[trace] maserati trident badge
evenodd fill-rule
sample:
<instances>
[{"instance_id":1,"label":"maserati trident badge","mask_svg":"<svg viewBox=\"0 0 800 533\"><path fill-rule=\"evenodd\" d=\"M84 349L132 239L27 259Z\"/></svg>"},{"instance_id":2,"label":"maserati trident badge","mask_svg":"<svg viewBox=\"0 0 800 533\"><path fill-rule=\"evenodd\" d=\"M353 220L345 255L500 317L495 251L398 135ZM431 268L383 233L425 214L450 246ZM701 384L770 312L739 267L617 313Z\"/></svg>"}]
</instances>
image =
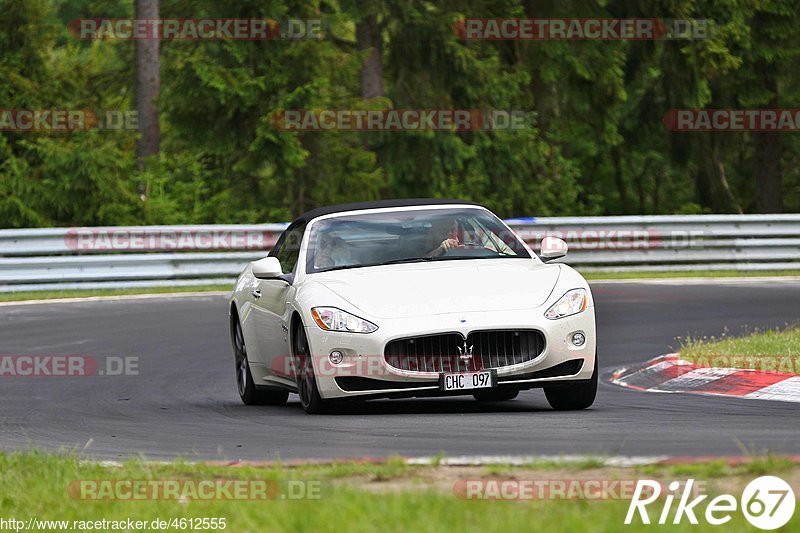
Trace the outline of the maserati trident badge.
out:
<instances>
[{"instance_id":1,"label":"maserati trident badge","mask_svg":"<svg viewBox=\"0 0 800 533\"><path fill-rule=\"evenodd\" d=\"M467 362L472 358L474 345L468 346L465 340L463 346L464 347L457 347L459 353L459 357L462 361Z\"/></svg>"}]
</instances>

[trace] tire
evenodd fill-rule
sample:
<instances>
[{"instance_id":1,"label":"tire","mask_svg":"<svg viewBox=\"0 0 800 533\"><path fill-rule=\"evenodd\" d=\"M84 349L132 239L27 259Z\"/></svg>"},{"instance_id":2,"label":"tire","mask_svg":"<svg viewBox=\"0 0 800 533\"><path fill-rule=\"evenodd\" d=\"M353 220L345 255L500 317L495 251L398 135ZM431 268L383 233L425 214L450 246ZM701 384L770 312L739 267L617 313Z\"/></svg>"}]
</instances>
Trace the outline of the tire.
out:
<instances>
[{"instance_id":1,"label":"tire","mask_svg":"<svg viewBox=\"0 0 800 533\"><path fill-rule=\"evenodd\" d=\"M231 326L231 332L235 364L237 388L241 401L247 405L284 405L287 401L289 392L285 390L272 390L256 389L249 367L246 347L241 326L238 316L233 315Z\"/></svg>"},{"instance_id":2,"label":"tire","mask_svg":"<svg viewBox=\"0 0 800 533\"><path fill-rule=\"evenodd\" d=\"M495 402L512 400L519 395L519 390L513 389L494 389L496 390L480 391L473 393L473 397L478 401L485 402Z\"/></svg>"},{"instance_id":3,"label":"tire","mask_svg":"<svg viewBox=\"0 0 800 533\"><path fill-rule=\"evenodd\" d=\"M598 369L597 358L595 355L595 360L593 373L590 379L563 386L545 387L544 391L548 402L553 409L561 411L572 410L581 410L589 407L593 404L596 397L598 378Z\"/></svg>"},{"instance_id":4,"label":"tire","mask_svg":"<svg viewBox=\"0 0 800 533\"><path fill-rule=\"evenodd\" d=\"M297 362L297 387L302 407L307 414L319 414L328 412L330 407L329 403L324 400L319 393L311 359L311 351L302 324L298 323L294 329L293 340L292 344L293 348L293 354Z\"/></svg>"}]
</instances>

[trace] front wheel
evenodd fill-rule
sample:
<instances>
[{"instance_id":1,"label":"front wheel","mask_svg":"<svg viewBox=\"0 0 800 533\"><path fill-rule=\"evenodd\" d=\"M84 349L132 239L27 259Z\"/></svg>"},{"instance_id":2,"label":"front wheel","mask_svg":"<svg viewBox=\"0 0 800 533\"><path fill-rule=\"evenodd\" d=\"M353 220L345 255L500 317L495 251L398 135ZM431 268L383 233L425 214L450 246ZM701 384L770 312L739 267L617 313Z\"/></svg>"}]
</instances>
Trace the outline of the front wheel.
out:
<instances>
[{"instance_id":1,"label":"front wheel","mask_svg":"<svg viewBox=\"0 0 800 533\"><path fill-rule=\"evenodd\" d=\"M327 412L329 405L321 396L318 390L311 359L311 352L302 323L295 327L293 338L294 355L297 362L297 382L298 394L304 411L309 414L318 414Z\"/></svg>"},{"instance_id":2,"label":"front wheel","mask_svg":"<svg viewBox=\"0 0 800 533\"><path fill-rule=\"evenodd\" d=\"M285 404L288 398L289 392L282 390L260 390L256 388L250 371L246 347L241 326L238 317L234 317L232 323L232 338L234 353L237 388L242 402L247 405L281 405Z\"/></svg>"},{"instance_id":3,"label":"front wheel","mask_svg":"<svg viewBox=\"0 0 800 533\"><path fill-rule=\"evenodd\" d=\"M593 373L590 379L588 380L568 385L549 387L545 387L544 391L548 402L554 410L580 410L588 408L593 404L596 397L598 378L598 369L597 358L595 355L595 360Z\"/></svg>"}]
</instances>

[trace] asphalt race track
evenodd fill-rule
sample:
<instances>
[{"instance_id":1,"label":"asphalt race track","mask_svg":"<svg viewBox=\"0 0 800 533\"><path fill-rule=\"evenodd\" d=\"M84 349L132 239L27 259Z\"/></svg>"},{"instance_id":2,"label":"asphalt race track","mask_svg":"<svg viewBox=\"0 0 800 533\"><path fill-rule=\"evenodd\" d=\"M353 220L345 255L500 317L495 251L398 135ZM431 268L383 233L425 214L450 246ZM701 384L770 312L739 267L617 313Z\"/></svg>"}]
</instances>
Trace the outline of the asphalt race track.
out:
<instances>
[{"instance_id":1,"label":"asphalt race track","mask_svg":"<svg viewBox=\"0 0 800 533\"><path fill-rule=\"evenodd\" d=\"M470 398L372 401L355 414L312 416L304 414L295 395L283 407L249 407L241 404L236 393L227 319L227 299L222 296L191 297L0 306L0 354L58 354L138 357L138 376L47 377L0 377L0 449L69 449L97 458L115 459L137 453L153 459L182 456L188 459L281 459L400 455L503 455L507 454L708 455L766 452L800 453L800 410L796 403L633 392L602 382L594 408L577 413L551 412L541 390L524 391L517 400L495 405L480 404ZM598 319L601 378L617 367L668 352L679 344L675 337L742 333L742 328L782 326L800 321L800 281L753 281L726 284L662 283L593 283Z\"/></svg>"}]
</instances>

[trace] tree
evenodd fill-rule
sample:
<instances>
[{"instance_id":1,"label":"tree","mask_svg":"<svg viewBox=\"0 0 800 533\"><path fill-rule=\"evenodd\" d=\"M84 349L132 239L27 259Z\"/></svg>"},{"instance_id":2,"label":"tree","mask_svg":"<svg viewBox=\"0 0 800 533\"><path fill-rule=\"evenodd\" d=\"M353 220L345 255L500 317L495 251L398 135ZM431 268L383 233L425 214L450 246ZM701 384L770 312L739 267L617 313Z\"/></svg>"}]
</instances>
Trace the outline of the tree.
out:
<instances>
[{"instance_id":1,"label":"tree","mask_svg":"<svg viewBox=\"0 0 800 533\"><path fill-rule=\"evenodd\" d=\"M754 86L757 95L757 104L766 109L777 109L783 102L781 95L781 82L783 77L791 79L792 71L796 71L796 59L800 48L797 44L796 33L797 26L800 21L800 8L794 0L764 0L760 5L753 18L752 25L753 48L745 67L752 69ZM753 140L755 155L756 211L763 213L774 213L781 212L783 202L781 161L783 153L783 133L774 131L754 133Z\"/></svg>"},{"instance_id":2,"label":"tree","mask_svg":"<svg viewBox=\"0 0 800 533\"><path fill-rule=\"evenodd\" d=\"M443 196L478 200L504 216L779 211L800 209L800 137L789 133L717 132L669 132L661 119L674 108L800 108L800 42L794 38L800 10L796 0L613 0L605 2L578 0L333 0L135 0L0 0L0 97L4 109L138 110L141 131L37 132L0 131L0 226L157 223L221 223L278 221L323 204L392 197ZM631 18L656 16L675 19L704 18L715 22L709 39L638 41L463 41L452 28L463 17ZM239 40L79 40L67 33L68 22L80 18L154 18L158 17L323 19L323 39L251 41ZM288 132L275 126L273 118L283 110L364 109L483 109L532 111L533 124L522 130L367 132L345 131ZM161 64L170 76L158 77Z\"/></svg>"},{"instance_id":3,"label":"tree","mask_svg":"<svg viewBox=\"0 0 800 533\"><path fill-rule=\"evenodd\" d=\"M135 63L136 81L136 107L140 136L136 151L138 166L143 169L145 158L158 154L160 145L160 137L159 114L157 104L160 88L159 38L153 37L136 41ZM135 9L135 19L140 20L154 20L159 18L159 0L136 0Z\"/></svg>"},{"instance_id":4,"label":"tree","mask_svg":"<svg viewBox=\"0 0 800 533\"><path fill-rule=\"evenodd\" d=\"M356 23L356 29L357 49L367 55L360 73L361 98L366 99L384 96L383 73L382 63L383 48L381 30L376 14L368 14Z\"/></svg>"}]
</instances>

